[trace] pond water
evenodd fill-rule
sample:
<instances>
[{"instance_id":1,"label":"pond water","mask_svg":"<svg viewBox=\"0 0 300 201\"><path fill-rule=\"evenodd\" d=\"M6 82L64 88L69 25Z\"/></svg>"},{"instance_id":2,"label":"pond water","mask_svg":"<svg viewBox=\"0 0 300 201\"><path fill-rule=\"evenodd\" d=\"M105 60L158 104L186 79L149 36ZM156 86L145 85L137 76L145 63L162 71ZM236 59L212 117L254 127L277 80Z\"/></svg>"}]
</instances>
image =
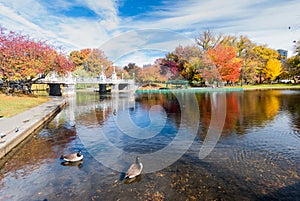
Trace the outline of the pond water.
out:
<instances>
[{"instance_id":1,"label":"pond water","mask_svg":"<svg viewBox=\"0 0 300 201\"><path fill-rule=\"evenodd\" d=\"M0 200L198 200L300 200L300 90L271 90L269 91L220 92L193 93L183 92L170 93L120 94L102 95L92 92L77 92L76 96L70 97L68 106L48 124L38 132L34 134L13 154L1 161L0 188ZM145 166L142 175L131 181L124 179L124 173L138 154ZM85 157L82 162L71 164L63 164L59 157L65 153L70 153L81 149Z\"/></svg>"}]
</instances>

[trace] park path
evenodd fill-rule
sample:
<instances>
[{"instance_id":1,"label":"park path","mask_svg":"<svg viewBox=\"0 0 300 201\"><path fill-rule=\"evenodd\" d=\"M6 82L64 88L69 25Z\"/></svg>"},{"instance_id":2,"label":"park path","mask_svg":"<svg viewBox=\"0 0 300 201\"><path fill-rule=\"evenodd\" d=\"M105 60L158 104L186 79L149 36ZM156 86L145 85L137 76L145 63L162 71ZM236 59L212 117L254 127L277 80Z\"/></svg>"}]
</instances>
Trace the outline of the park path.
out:
<instances>
[{"instance_id":1,"label":"park path","mask_svg":"<svg viewBox=\"0 0 300 201\"><path fill-rule=\"evenodd\" d=\"M61 97L52 97L51 100L36 107L30 109L12 117L6 118L1 118L0 121L0 158L4 157L8 153L31 134L43 126L47 122L52 119L55 115L59 113L65 105L67 103L65 98Z\"/></svg>"}]
</instances>

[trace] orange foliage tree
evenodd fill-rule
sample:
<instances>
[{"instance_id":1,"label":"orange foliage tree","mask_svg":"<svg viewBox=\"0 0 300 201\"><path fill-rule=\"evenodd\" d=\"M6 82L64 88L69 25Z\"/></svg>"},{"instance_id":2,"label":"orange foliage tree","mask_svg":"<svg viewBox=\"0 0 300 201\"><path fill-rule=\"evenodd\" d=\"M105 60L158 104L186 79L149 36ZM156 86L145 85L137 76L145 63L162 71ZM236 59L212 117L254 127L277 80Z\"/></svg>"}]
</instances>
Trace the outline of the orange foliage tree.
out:
<instances>
[{"instance_id":1,"label":"orange foliage tree","mask_svg":"<svg viewBox=\"0 0 300 201\"><path fill-rule=\"evenodd\" d=\"M158 81L160 82L167 81L167 78L164 76L160 74L161 69L160 68L158 65L152 65L154 66L145 67L141 69L138 73L139 81L144 82L153 82Z\"/></svg>"},{"instance_id":2,"label":"orange foliage tree","mask_svg":"<svg viewBox=\"0 0 300 201\"><path fill-rule=\"evenodd\" d=\"M77 50L70 52L70 56L76 67L74 74L79 77L95 77L99 76L102 72L107 76L105 77L109 77L112 75L113 69L112 62L108 60L103 51L99 49L95 48L95 49L86 48L86 49Z\"/></svg>"},{"instance_id":3,"label":"orange foliage tree","mask_svg":"<svg viewBox=\"0 0 300 201\"><path fill-rule=\"evenodd\" d=\"M219 44L214 48L207 51L208 58L212 61L217 68L220 74L222 81L226 81L227 83L232 82L234 82L238 81L240 74L240 69L242 64L242 60L237 58L237 53L232 47Z\"/></svg>"}]
</instances>

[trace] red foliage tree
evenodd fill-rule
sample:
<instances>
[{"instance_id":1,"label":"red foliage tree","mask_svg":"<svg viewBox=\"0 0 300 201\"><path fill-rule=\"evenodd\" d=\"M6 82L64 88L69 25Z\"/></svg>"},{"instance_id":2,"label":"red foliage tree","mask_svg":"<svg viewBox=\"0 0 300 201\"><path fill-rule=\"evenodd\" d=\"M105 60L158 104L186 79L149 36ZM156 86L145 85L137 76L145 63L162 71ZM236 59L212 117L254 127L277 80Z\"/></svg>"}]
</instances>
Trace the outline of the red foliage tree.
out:
<instances>
[{"instance_id":1,"label":"red foliage tree","mask_svg":"<svg viewBox=\"0 0 300 201\"><path fill-rule=\"evenodd\" d=\"M12 81L16 81L31 84L34 80L38 79L39 75L42 74L47 75L51 71L55 71L60 74L65 74L74 70L74 64L70 59L66 57L62 50L58 51L53 47L49 45L44 41L35 40L26 35L22 35L22 34L11 31L7 32L6 29L0 26L0 79L7 83L7 84Z\"/></svg>"},{"instance_id":2,"label":"red foliage tree","mask_svg":"<svg viewBox=\"0 0 300 201\"><path fill-rule=\"evenodd\" d=\"M241 60L236 57L237 53L236 52L233 48L229 46L225 46L221 44L219 44L214 48L207 51L208 58L212 61L217 68L221 76L222 80L223 81L230 82L234 82L238 81L240 74L240 69L242 64L242 60Z\"/></svg>"},{"instance_id":3,"label":"red foliage tree","mask_svg":"<svg viewBox=\"0 0 300 201\"><path fill-rule=\"evenodd\" d=\"M164 60L161 64L161 74L166 76L169 79L174 79L178 77L179 75L179 70L176 62L174 61Z\"/></svg>"}]
</instances>

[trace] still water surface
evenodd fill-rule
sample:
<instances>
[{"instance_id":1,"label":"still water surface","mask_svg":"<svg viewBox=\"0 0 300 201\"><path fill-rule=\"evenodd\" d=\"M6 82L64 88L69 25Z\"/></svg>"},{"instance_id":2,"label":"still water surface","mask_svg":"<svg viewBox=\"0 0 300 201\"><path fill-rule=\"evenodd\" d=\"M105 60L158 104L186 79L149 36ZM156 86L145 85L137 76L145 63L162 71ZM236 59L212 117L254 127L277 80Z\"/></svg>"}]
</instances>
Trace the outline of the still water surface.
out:
<instances>
[{"instance_id":1,"label":"still water surface","mask_svg":"<svg viewBox=\"0 0 300 201\"><path fill-rule=\"evenodd\" d=\"M12 156L1 162L0 187L0 200L196 200L300 200L300 90L271 90L269 91L221 92L217 93L142 94L125 94L100 96L92 92L77 92L77 96L69 98L69 105L45 127L35 134ZM124 173L136 155L140 155L145 167L142 175L132 182L124 181ZM82 162L69 165L62 164L59 158L61 154L73 152L81 149L85 157ZM206 157L199 158L200 149L207 138L218 143ZM217 129L223 126L222 133Z\"/></svg>"}]
</instances>

